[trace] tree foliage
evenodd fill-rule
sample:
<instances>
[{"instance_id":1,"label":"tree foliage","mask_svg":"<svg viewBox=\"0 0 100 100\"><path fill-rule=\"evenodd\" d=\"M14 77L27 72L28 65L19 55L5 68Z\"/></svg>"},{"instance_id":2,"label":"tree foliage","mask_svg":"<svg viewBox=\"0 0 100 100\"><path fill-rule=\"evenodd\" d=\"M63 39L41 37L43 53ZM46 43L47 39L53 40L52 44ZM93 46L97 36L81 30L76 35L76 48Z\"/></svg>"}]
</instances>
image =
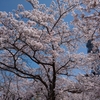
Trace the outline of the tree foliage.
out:
<instances>
[{"instance_id":1,"label":"tree foliage","mask_svg":"<svg viewBox=\"0 0 100 100\"><path fill-rule=\"evenodd\" d=\"M100 28L100 0L58 0L52 1L49 7L44 4L39 4L39 0L26 0L32 5L33 9L31 10L25 10L22 4L19 4L17 10L11 13L4 12L0 11L0 73L1 77L0 88L0 100L30 100L34 99L39 100L79 100L99 100L100 96L99 91L100 91L99 76L97 75L91 75L90 71L91 68L96 69L100 65L99 49L100 44L99 40ZM77 52L82 45L86 44L93 38L91 47L92 49L86 54ZM71 15L74 18L68 24L67 20L67 16ZM98 50L98 52L93 53L90 51L95 51ZM88 74L87 76L83 74L83 72ZM82 72L82 73L78 74L78 72Z\"/></svg>"}]
</instances>

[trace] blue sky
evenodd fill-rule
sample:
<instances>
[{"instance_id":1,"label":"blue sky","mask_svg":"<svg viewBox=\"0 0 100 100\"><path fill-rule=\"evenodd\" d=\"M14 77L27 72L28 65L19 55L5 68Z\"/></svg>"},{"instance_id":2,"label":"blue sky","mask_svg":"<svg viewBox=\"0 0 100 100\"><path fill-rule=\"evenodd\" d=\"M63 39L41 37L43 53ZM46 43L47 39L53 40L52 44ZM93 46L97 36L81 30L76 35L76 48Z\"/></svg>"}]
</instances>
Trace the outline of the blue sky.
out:
<instances>
[{"instance_id":1,"label":"blue sky","mask_svg":"<svg viewBox=\"0 0 100 100\"><path fill-rule=\"evenodd\" d=\"M10 12L14 9L16 9L18 4L23 4L26 10L27 9L32 9L32 6L25 0L0 0L0 11L5 11ZM39 0L40 3L45 4L48 6L49 6L49 5L52 0Z\"/></svg>"}]
</instances>

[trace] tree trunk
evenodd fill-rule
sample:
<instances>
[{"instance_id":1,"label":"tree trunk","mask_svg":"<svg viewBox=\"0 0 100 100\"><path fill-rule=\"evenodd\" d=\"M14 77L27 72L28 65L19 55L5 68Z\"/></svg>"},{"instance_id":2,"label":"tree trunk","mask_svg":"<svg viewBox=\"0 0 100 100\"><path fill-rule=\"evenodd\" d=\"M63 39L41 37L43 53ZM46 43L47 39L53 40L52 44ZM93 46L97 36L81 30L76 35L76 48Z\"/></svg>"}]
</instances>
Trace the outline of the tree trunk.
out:
<instances>
[{"instance_id":1,"label":"tree trunk","mask_svg":"<svg viewBox=\"0 0 100 100\"><path fill-rule=\"evenodd\" d=\"M55 93L55 91L53 89L52 92L51 90L49 94L48 92L48 99L46 100L56 100Z\"/></svg>"}]
</instances>

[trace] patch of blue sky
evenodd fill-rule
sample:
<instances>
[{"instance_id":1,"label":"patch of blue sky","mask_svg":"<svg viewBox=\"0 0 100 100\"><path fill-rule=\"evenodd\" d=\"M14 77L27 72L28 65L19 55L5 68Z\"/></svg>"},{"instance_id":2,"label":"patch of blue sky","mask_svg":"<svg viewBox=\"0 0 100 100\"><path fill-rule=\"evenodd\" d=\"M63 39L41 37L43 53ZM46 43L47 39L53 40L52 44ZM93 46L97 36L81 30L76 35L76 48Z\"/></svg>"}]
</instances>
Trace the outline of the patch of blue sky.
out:
<instances>
[{"instance_id":1,"label":"patch of blue sky","mask_svg":"<svg viewBox=\"0 0 100 100\"><path fill-rule=\"evenodd\" d=\"M25 61L26 65L31 67L32 69L32 67L35 68L39 68L39 65L36 63L31 59L27 56L26 55L20 56L24 63Z\"/></svg>"}]
</instances>

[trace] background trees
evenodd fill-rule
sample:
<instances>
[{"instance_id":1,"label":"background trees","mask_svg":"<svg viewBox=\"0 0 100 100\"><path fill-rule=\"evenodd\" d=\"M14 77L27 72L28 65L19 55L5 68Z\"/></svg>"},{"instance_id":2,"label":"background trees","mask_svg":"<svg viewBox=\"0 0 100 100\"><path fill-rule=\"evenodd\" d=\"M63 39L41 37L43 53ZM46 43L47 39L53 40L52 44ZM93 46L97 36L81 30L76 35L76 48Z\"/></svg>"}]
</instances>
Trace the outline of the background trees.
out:
<instances>
[{"instance_id":1,"label":"background trees","mask_svg":"<svg viewBox=\"0 0 100 100\"><path fill-rule=\"evenodd\" d=\"M29 100L33 98L41 100L67 100L67 99L71 100L75 99L76 100L100 100L99 89L99 76L92 76L90 72L92 66L95 69L99 64L99 34L100 30L99 23L100 16L99 15L99 4L100 4L98 0L93 0L92 2L88 0L60 0L52 1L49 8L44 5L40 3L36 0L26 0L31 3L33 7L33 9L29 11L24 8L21 4L18 5L18 9L12 13L0 12L0 66L2 79L1 83L1 91L0 96L1 94L1 99L8 100L18 100L16 99ZM77 52L81 45L87 44L86 43L93 38L92 42L93 46L92 51L87 54ZM66 18L70 13L74 18L71 23L71 25L66 22ZM79 74L77 73L81 71L88 74L88 76ZM6 89L2 89L2 88L7 87Z\"/></svg>"}]
</instances>

